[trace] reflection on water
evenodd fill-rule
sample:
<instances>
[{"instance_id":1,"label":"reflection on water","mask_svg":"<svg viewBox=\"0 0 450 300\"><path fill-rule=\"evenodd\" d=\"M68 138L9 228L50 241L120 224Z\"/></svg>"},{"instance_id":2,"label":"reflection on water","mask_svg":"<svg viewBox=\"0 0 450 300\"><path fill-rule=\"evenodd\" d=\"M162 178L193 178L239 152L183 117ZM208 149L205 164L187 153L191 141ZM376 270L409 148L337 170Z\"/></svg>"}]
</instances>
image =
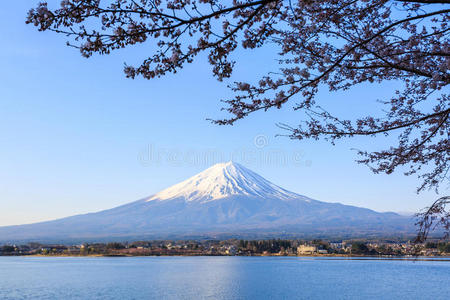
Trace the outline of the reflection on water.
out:
<instances>
[{"instance_id":1,"label":"reflection on water","mask_svg":"<svg viewBox=\"0 0 450 300\"><path fill-rule=\"evenodd\" d=\"M380 299L447 299L450 294L450 259L437 261L432 259L424 261L374 259L360 258L350 260L343 258L269 257L154 257L100 258L0 257L0 299L248 299L352 299L359 298Z\"/></svg>"}]
</instances>

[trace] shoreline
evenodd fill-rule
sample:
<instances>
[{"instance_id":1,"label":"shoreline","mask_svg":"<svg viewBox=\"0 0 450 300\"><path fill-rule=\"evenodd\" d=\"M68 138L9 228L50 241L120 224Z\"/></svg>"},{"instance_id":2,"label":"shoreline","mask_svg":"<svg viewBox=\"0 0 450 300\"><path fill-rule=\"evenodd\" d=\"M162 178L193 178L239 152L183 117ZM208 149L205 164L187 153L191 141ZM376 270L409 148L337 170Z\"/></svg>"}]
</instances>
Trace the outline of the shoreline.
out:
<instances>
[{"instance_id":1,"label":"shoreline","mask_svg":"<svg viewBox=\"0 0 450 300\"><path fill-rule=\"evenodd\" d=\"M331 260L335 259L338 260L381 260L404 261L446 261L450 262L450 256L416 256L410 255L396 256L388 255L384 256L376 255L307 255L204 255L132 255L106 255L99 254L85 255L49 255L33 254L31 255L0 255L0 257L21 257L44 258L44 257L53 258L111 258L152 257L152 258L159 257L264 257L297 258L301 258Z\"/></svg>"}]
</instances>

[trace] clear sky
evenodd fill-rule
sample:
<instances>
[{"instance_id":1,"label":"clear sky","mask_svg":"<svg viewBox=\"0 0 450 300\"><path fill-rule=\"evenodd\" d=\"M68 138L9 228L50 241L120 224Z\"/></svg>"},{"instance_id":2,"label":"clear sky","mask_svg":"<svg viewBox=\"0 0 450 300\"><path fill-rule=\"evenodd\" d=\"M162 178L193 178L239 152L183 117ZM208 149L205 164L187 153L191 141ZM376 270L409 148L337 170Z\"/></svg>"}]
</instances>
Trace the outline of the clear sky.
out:
<instances>
[{"instance_id":1,"label":"clear sky","mask_svg":"<svg viewBox=\"0 0 450 300\"><path fill-rule=\"evenodd\" d=\"M126 79L122 71L123 63L136 64L152 50L151 43L116 52L108 56L95 56L89 59L82 58L77 50L65 46L65 37L49 33L42 33L24 22L27 10L38 1L7 1L0 11L0 35L2 39L0 50L0 225L28 223L106 209L142 198L196 174L214 163L231 159L241 163L271 181L289 190L323 201L357 205L381 211L414 212L430 204L437 196L434 192L414 193L419 181L414 177L406 177L399 173L391 175L373 175L366 166L356 164L357 155L351 148L374 150L383 147L390 139L359 138L352 140L344 140L333 146L325 142L305 141L293 141L275 134L285 133L274 125L279 121L296 126L303 116L291 110L293 103L280 110L255 114L231 127L212 125L205 119L224 117L219 100L231 95L225 85L212 78L211 69L203 55L177 74L151 81ZM395 84L359 86L349 92L334 94L323 91L320 98L324 106L338 115L351 117L379 110L376 100L392 93ZM272 48L255 51L239 51L240 62L232 80L255 78L276 66ZM448 186L443 186L441 193L448 192Z\"/></svg>"}]
</instances>

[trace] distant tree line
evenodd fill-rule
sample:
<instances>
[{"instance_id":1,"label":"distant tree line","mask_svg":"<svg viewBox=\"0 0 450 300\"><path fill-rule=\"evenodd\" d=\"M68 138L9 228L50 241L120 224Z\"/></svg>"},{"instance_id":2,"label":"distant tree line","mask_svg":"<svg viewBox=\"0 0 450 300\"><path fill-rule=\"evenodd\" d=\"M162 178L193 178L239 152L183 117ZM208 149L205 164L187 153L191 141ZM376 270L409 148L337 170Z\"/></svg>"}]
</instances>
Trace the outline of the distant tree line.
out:
<instances>
[{"instance_id":1,"label":"distant tree line","mask_svg":"<svg viewBox=\"0 0 450 300\"><path fill-rule=\"evenodd\" d=\"M250 240L252 241L240 240L239 243L239 249L246 250L250 250L259 253L267 252L270 253L277 253L285 249L291 248L292 242L289 240L274 239L272 240Z\"/></svg>"}]
</instances>

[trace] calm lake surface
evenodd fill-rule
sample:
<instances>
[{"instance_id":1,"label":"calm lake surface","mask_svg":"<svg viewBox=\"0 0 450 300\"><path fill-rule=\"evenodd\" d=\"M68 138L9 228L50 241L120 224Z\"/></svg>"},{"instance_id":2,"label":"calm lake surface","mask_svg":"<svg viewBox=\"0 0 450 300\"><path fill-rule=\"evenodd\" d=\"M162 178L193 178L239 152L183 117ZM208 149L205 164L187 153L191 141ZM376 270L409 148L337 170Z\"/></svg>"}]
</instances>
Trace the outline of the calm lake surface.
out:
<instances>
[{"instance_id":1,"label":"calm lake surface","mask_svg":"<svg viewBox=\"0 0 450 300\"><path fill-rule=\"evenodd\" d=\"M440 261L414 261L381 259L375 260L335 258L269 257L117 257L110 258L102 257L68 258L64 257L0 257L0 299L174 299L362 299L450 299L450 260Z\"/></svg>"}]
</instances>

